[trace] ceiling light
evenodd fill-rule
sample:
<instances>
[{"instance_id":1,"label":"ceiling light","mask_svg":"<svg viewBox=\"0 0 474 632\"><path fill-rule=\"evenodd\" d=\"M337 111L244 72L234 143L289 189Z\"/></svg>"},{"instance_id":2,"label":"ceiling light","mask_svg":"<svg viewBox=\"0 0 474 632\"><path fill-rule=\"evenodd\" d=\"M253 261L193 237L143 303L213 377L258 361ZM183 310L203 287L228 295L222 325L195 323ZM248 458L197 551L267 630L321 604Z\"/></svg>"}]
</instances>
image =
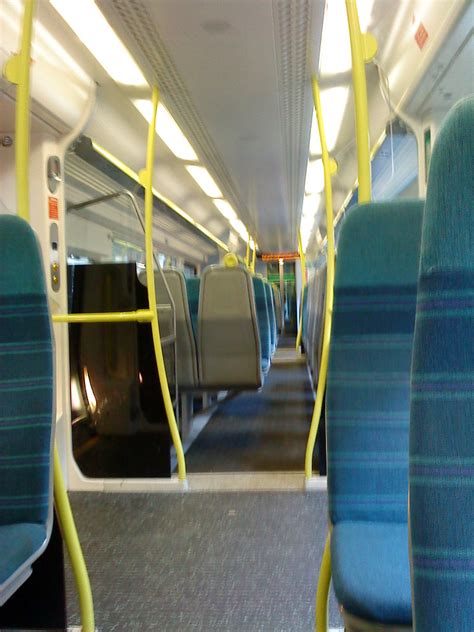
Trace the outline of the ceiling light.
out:
<instances>
[{"instance_id":1,"label":"ceiling light","mask_svg":"<svg viewBox=\"0 0 474 632\"><path fill-rule=\"evenodd\" d=\"M231 225L234 229L244 241L248 242L249 238L249 235L247 230L245 226L241 220L239 219L233 219L230 221Z\"/></svg>"},{"instance_id":2,"label":"ceiling light","mask_svg":"<svg viewBox=\"0 0 474 632\"><path fill-rule=\"evenodd\" d=\"M215 205L221 214L228 220L232 220L237 219L237 215L230 203L223 199L214 199L213 201Z\"/></svg>"},{"instance_id":3,"label":"ceiling light","mask_svg":"<svg viewBox=\"0 0 474 632\"><path fill-rule=\"evenodd\" d=\"M372 21L372 13L374 4L374 0L357 0L357 5L359 20L360 28L362 33L367 32Z\"/></svg>"},{"instance_id":4,"label":"ceiling light","mask_svg":"<svg viewBox=\"0 0 474 632\"><path fill-rule=\"evenodd\" d=\"M347 86L339 86L321 91L321 105L323 121L327 147L329 152L333 151L336 145L346 108L349 94ZM316 114L313 110L313 116L310 140L310 155L321 155L322 152Z\"/></svg>"},{"instance_id":5,"label":"ceiling light","mask_svg":"<svg viewBox=\"0 0 474 632\"><path fill-rule=\"evenodd\" d=\"M345 0L327 0L324 17L319 68L321 76L325 76L348 72L352 67L351 52ZM361 32L366 32L371 22L374 0L357 0L357 5Z\"/></svg>"},{"instance_id":6,"label":"ceiling light","mask_svg":"<svg viewBox=\"0 0 474 632\"><path fill-rule=\"evenodd\" d=\"M165 106L160 102L157 109L156 128L156 132L176 157L184 160L197 161L198 158L193 148ZM133 103L149 124L151 120L153 111L152 101L140 99L138 100L133 100Z\"/></svg>"},{"instance_id":7,"label":"ceiling light","mask_svg":"<svg viewBox=\"0 0 474 632\"><path fill-rule=\"evenodd\" d=\"M305 187L305 193L308 195L317 193L321 193L324 189L324 171L323 164L321 159L313 161L309 161L307 167Z\"/></svg>"},{"instance_id":8,"label":"ceiling light","mask_svg":"<svg viewBox=\"0 0 474 632\"><path fill-rule=\"evenodd\" d=\"M124 45L105 18L93 0L50 0L50 2L79 38L106 71L117 83L134 86L146 86L147 83L140 69Z\"/></svg>"},{"instance_id":9,"label":"ceiling light","mask_svg":"<svg viewBox=\"0 0 474 632\"><path fill-rule=\"evenodd\" d=\"M317 194L307 195L304 197L302 211L302 217L310 217L314 218L318 213L321 196Z\"/></svg>"},{"instance_id":10,"label":"ceiling light","mask_svg":"<svg viewBox=\"0 0 474 632\"><path fill-rule=\"evenodd\" d=\"M349 71L351 68L351 52L345 4L345 0L331 0L326 2L326 5L324 17L319 66L321 76L331 75Z\"/></svg>"},{"instance_id":11,"label":"ceiling light","mask_svg":"<svg viewBox=\"0 0 474 632\"><path fill-rule=\"evenodd\" d=\"M199 166L188 165L186 168L190 174L201 188L209 197L216 198L222 198L222 193L218 186L208 171L205 167Z\"/></svg>"}]
</instances>

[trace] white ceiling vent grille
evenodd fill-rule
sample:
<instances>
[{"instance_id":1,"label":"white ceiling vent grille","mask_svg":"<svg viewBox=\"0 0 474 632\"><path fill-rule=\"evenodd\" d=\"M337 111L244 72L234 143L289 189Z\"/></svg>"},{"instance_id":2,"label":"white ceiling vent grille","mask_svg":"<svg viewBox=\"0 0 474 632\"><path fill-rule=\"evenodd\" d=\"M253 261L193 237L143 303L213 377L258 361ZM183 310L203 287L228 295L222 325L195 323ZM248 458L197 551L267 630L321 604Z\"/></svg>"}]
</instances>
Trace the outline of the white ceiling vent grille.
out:
<instances>
[{"instance_id":1,"label":"white ceiling vent grille","mask_svg":"<svg viewBox=\"0 0 474 632\"><path fill-rule=\"evenodd\" d=\"M238 192L232 179L200 116L160 35L149 9L150 4L141 0L103 0L98 3L109 21L134 56L149 79L158 83L163 100L205 164L221 185L226 196L239 212L240 216L249 228L250 232L255 228L247 208Z\"/></svg>"},{"instance_id":2,"label":"white ceiling vent grille","mask_svg":"<svg viewBox=\"0 0 474 632\"><path fill-rule=\"evenodd\" d=\"M298 221L297 215L302 203L309 143L309 135L312 113L312 102L310 78L310 68L312 48L315 43L311 41L313 36L312 19L312 8L310 0L273 0L273 14L279 85L282 131L286 149L290 224L293 230L292 241L296 242L294 231Z\"/></svg>"}]
</instances>

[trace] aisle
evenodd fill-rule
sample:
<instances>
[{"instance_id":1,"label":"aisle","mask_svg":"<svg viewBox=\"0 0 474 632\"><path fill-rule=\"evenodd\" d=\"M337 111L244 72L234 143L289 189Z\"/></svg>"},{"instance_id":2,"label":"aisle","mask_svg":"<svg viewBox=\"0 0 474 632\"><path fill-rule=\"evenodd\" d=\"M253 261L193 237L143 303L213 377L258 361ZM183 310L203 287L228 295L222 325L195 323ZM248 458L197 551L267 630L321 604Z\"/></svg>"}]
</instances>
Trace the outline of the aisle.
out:
<instances>
[{"instance_id":1,"label":"aisle","mask_svg":"<svg viewBox=\"0 0 474 632\"><path fill-rule=\"evenodd\" d=\"M304 456L313 404L313 399L304 362L279 362L273 363L261 392L244 392L231 396L219 405L218 409L185 455L189 473L222 472L302 471L304 466Z\"/></svg>"}]
</instances>

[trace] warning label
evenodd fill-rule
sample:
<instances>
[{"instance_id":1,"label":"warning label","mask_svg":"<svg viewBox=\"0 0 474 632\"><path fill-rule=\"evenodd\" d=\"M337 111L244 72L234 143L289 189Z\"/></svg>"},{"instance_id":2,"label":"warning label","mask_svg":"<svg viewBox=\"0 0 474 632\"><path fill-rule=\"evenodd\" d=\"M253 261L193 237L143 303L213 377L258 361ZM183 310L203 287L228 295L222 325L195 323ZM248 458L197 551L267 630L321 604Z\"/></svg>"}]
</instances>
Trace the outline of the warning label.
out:
<instances>
[{"instance_id":1,"label":"warning label","mask_svg":"<svg viewBox=\"0 0 474 632\"><path fill-rule=\"evenodd\" d=\"M415 40L420 50L422 50L428 38L428 33L425 27L421 21L415 33Z\"/></svg>"},{"instance_id":2,"label":"warning label","mask_svg":"<svg viewBox=\"0 0 474 632\"><path fill-rule=\"evenodd\" d=\"M58 199L54 197L49 196L48 199L48 203L49 219L56 220L58 220Z\"/></svg>"}]
</instances>

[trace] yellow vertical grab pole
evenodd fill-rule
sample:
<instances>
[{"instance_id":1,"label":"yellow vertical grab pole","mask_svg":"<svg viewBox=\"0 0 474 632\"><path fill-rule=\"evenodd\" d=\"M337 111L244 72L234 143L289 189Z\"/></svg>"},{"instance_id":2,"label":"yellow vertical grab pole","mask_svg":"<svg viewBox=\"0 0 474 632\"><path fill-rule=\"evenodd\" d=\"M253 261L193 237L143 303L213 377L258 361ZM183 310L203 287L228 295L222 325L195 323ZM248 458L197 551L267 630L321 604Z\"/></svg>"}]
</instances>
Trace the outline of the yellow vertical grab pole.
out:
<instances>
[{"instance_id":1,"label":"yellow vertical grab pole","mask_svg":"<svg viewBox=\"0 0 474 632\"><path fill-rule=\"evenodd\" d=\"M359 203L369 202L371 198L371 182L370 149L367 90L365 68L365 63L375 56L377 45L375 38L368 34L361 33L357 9L356 0L345 0L351 47L354 100L358 167L358 184L359 188L358 199Z\"/></svg>"},{"instance_id":2,"label":"yellow vertical grab pole","mask_svg":"<svg viewBox=\"0 0 474 632\"><path fill-rule=\"evenodd\" d=\"M251 264L250 255L250 239L247 240L246 251L246 255L245 262L247 269L251 270L250 269Z\"/></svg>"},{"instance_id":3,"label":"yellow vertical grab pole","mask_svg":"<svg viewBox=\"0 0 474 632\"><path fill-rule=\"evenodd\" d=\"M33 26L34 0L25 0L20 53L12 56L5 65L4 74L9 81L17 85L16 101L15 144L17 211L18 215L28 222L30 218L29 199L29 169L30 129L29 106L30 84L30 61ZM94 632L95 628L92 592L86 566L63 479L58 451L55 444L53 458L54 482L54 496L56 511L61 530L70 558L79 596L80 612L83 632Z\"/></svg>"},{"instance_id":4,"label":"yellow vertical grab pole","mask_svg":"<svg viewBox=\"0 0 474 632\"><path fill-rule=\"evenodd\" d=\"M17 215L29 222L29 158L30 128L29 109L30 87L30 65L33 24L33 16L35 5L35 0L25 0L20 52L11 56L5 65L3 73L7 80L17 85L16 96L15 127L16 194L17 206Z\"/></svg>"},{"instance_id":5,"label":"yellow vertical grab pole","mask_svg":"<svg viewBox=\"0 0 474 632\"><path fill-rule=\"evenodd\" d=\"M146 162L146 166L142 176L145 189L145 237L146 259L146 273L149 308L152 313L151 327L155 354L161 389L172 440L176 451L178 466L178 476L181 481L186 481L186 467L184 453L175 416L168 384L162 349L157 311L153 260L153 240L152 236L153 226L153 171L155 151L155 134L156 118L159 99L159 90L155 85L152 95L153 112L148 131Z\"/></svg>"},{"instance_id":6,"label":"yellow vertical grab pole","mask_svg":"<svg viewBox=\"0 0 474 632\"><path fill-rule=\"evenodd\" d=\"M255 240L253 240L254 247L253 248L252 254L251 271L254 275L255 274L256 260L256 251Z\"/></svg>"},{"instance_id":7,"label":"yellow vertical grab pole","mask_svg":"<svg viewBox=\"0 0 474 632\"><path fill-rule=\"evenodd\" d=\"M327 256L325 312L321 360L315 403L307 445L305 459L305 476L308 481L312 476L312 465L314 448L320 419L326 382L332 321L335 254L332 192L331 175L336 171L336 163L329 157L323 124L319 88L316 78L312 76L312 88L314 105L316 112L322 152L322 159L324 171L324 182L327 230Z\"/></svg>"},{"instance_id":8,"label":"yellow vertical grab pole","mask_svg":"<svg viewBox=\"0 0 474 632\"><path fill-rule=\"evenodd\" d=\"M298 250L300 259L301 275L302 281L301 292L300 307L299 320L298 331L296 341L296 350L298 350L301 345L302 339L303 308L304 291L306 284L306 265L305 254L302 245L301 234L299 229L297 233L298 245Z\"/></svg>"}]
</instances>

